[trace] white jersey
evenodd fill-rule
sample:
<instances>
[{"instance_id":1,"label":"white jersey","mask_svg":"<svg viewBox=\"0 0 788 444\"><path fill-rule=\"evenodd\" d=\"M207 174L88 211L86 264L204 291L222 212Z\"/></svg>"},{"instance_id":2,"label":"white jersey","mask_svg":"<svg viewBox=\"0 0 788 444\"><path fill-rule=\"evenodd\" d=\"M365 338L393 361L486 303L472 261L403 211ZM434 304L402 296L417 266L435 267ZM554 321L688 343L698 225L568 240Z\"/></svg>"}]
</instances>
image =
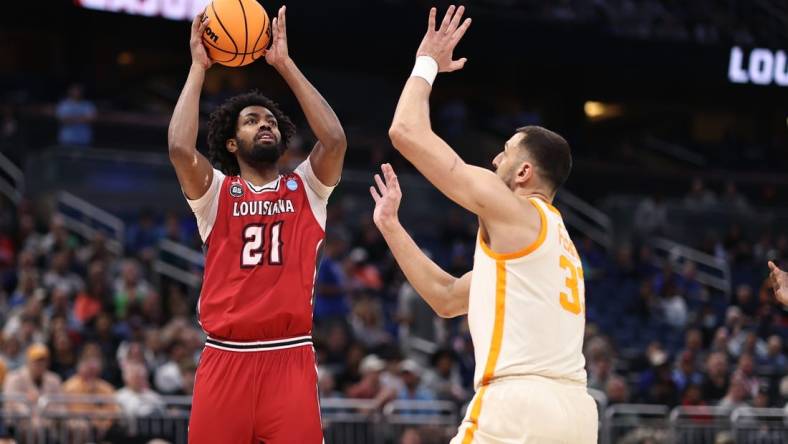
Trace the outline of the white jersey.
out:
<instances>
[{"instance_id":1,"label":"white jersey","mask_svg":"<svg viewBox=\"0 0 788 444\"><path fill-rule=\"evenodd\" d=\"M583 273L580 258L565 228L560 213L552 206L536 198L529 198L541 217L541 228L536 242L521 251L505 254L494 253L478 235L469 298L468 320L475 351L476 366L474 382L477 389L498 378L535 375L572 383L586 385L585 361L582 351L585 323L585 303Z\"/></svg>"}]
</instances>

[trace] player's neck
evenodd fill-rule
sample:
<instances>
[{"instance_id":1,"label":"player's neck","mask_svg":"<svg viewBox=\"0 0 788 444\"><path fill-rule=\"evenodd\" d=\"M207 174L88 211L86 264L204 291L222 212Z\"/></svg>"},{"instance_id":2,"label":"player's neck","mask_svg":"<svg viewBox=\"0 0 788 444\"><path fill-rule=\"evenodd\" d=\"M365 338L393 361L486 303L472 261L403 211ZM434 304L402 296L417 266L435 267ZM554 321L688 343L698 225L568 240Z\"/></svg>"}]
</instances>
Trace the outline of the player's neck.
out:
<instances>
[{"instance_id":1,"label":"player's neck","mask_svg":"<svg viewBox=\"0 0 788 444\"><path fill-rule=\"evenodd\" d=\"M255 186L263 186L275 180L279 175L279 171L276 163L259 165L253 167L249 165L239 162L240 172L240 176L245 180Z\"/></svg>"},{"instance_id":2,"label":"player's neck","mask_svg":"<svg viewBox=\"0 0 788 444\"><path fill-rule=\"evenodd\" d=\"M552 204L553 199L550 194L538 189L521 189L514 192L519 197L525 198L526 199L530 198L535 197L549 204Z\"/></svg>"}]
</instances>

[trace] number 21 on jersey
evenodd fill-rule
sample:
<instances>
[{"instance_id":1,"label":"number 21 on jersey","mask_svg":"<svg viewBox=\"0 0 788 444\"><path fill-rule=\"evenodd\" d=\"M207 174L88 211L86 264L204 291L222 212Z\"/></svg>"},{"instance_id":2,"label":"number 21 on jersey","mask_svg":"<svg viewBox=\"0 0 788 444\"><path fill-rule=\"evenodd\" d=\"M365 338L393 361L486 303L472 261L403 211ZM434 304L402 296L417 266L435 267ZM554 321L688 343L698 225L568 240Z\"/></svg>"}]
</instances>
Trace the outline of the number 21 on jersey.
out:
<instances>
[{"instance_id":1,"label":"number 21 on jersey","mask_svg":"<svg viewBox=\"0 0 788 444\"><path fill-rule=\"evenodd\" d=\"M568 257L560 255L559 265L562 270L567 270L569 274L565 281L565 285L569 292L560 292L560 304L562 308L571 313L576 315L581 313L584 307L581 298L578 279L583 280L583 272L582 267L577 267L570 261Z\"/></svg>"},{"instance_id":2,"label":"number 21 on jersey","mask_svg":"<svg viewBox=\"0 0 788 444\"><path fill-rule=\"evenodd\" d=\"M265 254L266 224L252 224L245 226L242 234L244 242L241 257L241 268L247 268L253 267L263 263ZM268 263L271 265L282 265L282 250L281 231L284 221L279 221L270 225L270 229L268 235Z\"/></svg>"}]
</instances>

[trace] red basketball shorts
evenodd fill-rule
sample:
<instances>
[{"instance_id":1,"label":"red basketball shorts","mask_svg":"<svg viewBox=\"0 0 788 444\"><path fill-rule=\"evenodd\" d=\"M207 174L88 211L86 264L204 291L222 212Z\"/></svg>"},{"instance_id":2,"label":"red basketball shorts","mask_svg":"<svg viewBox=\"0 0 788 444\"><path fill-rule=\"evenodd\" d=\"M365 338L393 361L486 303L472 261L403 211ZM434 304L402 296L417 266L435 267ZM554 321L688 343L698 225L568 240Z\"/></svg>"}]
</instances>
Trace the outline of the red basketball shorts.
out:
<instances>
[{"instance_id":1,"label":"red basketball shorts","mask_svg":"<svg viewBox=\"0 0 788 444\"><path fill-rule=\"evenodd\" d=\"M309 336L274 341L248 342L222 342L209 338L197 369L189 428L189 444L211 443L256 444L291 444L295 443L316 444L323 442L317 386L317 375L314 350Z\"/></svg>"}]
</instances>

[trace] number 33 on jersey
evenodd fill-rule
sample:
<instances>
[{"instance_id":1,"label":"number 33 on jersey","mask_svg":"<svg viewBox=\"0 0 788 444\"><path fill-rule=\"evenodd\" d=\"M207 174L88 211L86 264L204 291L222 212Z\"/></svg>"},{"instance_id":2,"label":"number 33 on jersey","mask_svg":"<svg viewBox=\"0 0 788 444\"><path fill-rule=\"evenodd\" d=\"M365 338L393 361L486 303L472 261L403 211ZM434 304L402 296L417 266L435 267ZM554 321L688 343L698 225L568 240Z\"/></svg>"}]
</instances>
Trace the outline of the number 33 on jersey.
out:
<instances>
[{"instance_id":1,"label":"number 33 on jersey","mask_svg":"<svg viewBox=\"0 0 788 444\"><path fill-rule=\"evenodd\" d=\"M308 158L290 174L282 175L268 184L257 186L237 176L226 176L214 169L212 183L203 197L189 202L197 218L199 231L205 245L206 261L204 281L198 305L200 323L211 338L239 341L282 338L309 334L311 329L313 288L320 251L325 235L326 203L333 188L323 184L315 177Z\"/></svg>"}]
</instances>

